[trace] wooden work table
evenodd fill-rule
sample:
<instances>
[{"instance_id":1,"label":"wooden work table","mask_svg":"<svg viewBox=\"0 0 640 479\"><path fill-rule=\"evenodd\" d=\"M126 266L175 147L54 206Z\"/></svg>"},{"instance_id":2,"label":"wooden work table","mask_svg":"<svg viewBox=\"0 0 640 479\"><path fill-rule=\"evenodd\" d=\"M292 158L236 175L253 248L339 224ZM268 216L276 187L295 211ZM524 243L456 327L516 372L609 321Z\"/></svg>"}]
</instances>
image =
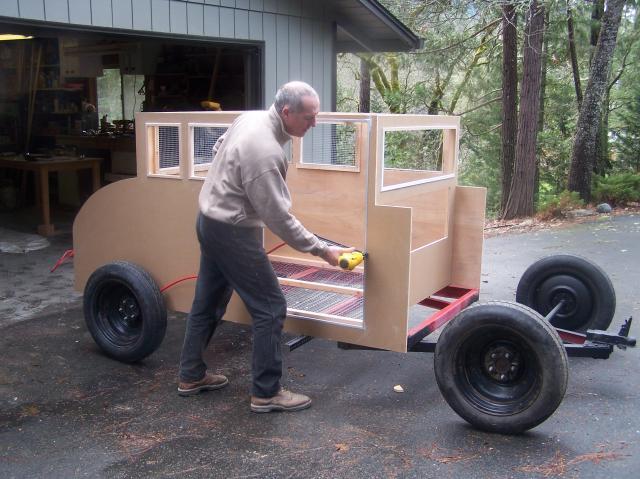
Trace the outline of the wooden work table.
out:
<instances>
[{"instance_id":1,"label":"wooden work table","mask_svg":"<svg viewBox=\"0 0 640 479\"><path fill-rule=\"evenodd\" d=\"M135 152L135 135L130 135L111 136L105 135L56 135L56 141L58 144L73 145L81 149L103 149L113 151L126 151Z\"/></svg>"},{"instance_id":2,"label":"wooden work table","mask_svg":"<svg viewBox=\"0 0 640 479\"><path fill-rule=\"evenodd\" d=\"M24 171L32 171L36 173L36 186L38 202L40 203L42 218L42 223L38 227L38 233L44 236L51 236L54 232L54 226L51 222L49 195L49 172L72 171L78 171L84 169L92 169L92 191L95 192L100 188L100 166L101 158L55 157L33 161L27 161L21 158L11 157L0 158L0 168L14 169Z\"/></svg>"}]
</instances>

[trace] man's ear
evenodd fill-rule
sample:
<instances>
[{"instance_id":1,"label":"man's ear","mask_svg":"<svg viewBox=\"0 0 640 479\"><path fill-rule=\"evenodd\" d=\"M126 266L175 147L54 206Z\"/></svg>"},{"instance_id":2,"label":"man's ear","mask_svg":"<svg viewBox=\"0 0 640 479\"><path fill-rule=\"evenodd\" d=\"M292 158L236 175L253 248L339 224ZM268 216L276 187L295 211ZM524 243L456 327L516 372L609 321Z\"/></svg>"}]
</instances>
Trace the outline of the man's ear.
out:
<instances>
[{"instance_id":1,"label":"man's ear","mask_svg":"<svg viewBox=\"0 0 640 479\"><path fill-rule=\"evenodd\" d=\"M289 118L288 117L290 113L290 109L289 105L285 105L282 109L281 115L285 118Z\"/></svg>"}]
</instances>

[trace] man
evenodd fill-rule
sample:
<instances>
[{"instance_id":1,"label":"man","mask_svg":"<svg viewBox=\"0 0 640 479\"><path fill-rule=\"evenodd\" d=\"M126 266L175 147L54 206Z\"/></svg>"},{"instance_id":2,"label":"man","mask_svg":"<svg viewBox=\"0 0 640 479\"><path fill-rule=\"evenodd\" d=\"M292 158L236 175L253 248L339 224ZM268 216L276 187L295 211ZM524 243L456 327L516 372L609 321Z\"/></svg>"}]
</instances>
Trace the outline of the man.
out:
<instances>
[{"instance_id":1,"label":"man","mask_svg":"<svg viewBox=\"0 0 640 479\"><path fill-rule=\"evenodd\" d=\"M318 256L336 267L340 254L354 250L328 245L311 233L290 213L291 199L285 182L288 163L284 149L292 136L301 137L315 124L319 108L319 97L310 85L302 82L289 82L277 92L274 103L268 111L247 112L236 119L214 147L214 159L199 196L199 212L196 228L201 250L200 267L193 304L188 318L180 365L178 394L193 395L202 391L220 389L229 383L225 376L208 373L202 355L224 313L233 289L241 297L252 317L253 342L251 410L255 412L296 411L311 406L310 397L281 389L282 361L280 346L282 329L286 314L286 301L270 262L262 246L262 227L266 226L293 248Z\"/></svg>"}]
</instances>

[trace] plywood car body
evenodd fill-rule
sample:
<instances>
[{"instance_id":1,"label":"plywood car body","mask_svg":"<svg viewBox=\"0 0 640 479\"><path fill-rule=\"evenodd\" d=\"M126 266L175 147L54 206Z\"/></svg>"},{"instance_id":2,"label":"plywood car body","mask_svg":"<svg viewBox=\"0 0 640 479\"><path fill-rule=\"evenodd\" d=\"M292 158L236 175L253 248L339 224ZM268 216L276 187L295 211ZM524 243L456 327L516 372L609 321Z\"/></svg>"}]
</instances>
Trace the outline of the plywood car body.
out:
<instances>
[{"instance_id":1,"label":"plywood car body","mask_svg":"<svg viewBox=\"0 0 640 479\"><path fill-rule=\"evenodd\" d=\"M287 179L295 214L310 231L341 244L350 245L368 253L367 261L355 271L355 281L345 283L336 268L330 268L321 259L282 246L270 255L277 270L298 271L293 275L282 274L281 284L286 291L290 309L285 330L359 345L406 352L410 308L446 286L479 288L485 203L485 189L457 185L457 168L460 126L458 117L443 116L324 113L318 116L318 127L303 139L293 141ZM91 273L104 264L119 260L131 261L145 269L160 287L197 273L200 253L194 227L197 213L197 198L208 168L211 143L241 112L191 112L187 113L139 113L136 118L137 176L102 187L84 204L74 223L75 288L82 291ZM196 281L181 281L164 292L165 305L171 310L189 312ZM224 320L243 323L251 322L241 300L234 294ZM398 162L426 155L436 158L435 166L415 168L397 166ZM437 139L433 151L413 151L423 138ZM279 243L279 239L265 230L264 245L267 251ZM310 307L308 298L326 295L320 307ZM344 314L341 301L359 310ZM301 308L292 299L300 297Z\"/></svg>"}]
</instances>

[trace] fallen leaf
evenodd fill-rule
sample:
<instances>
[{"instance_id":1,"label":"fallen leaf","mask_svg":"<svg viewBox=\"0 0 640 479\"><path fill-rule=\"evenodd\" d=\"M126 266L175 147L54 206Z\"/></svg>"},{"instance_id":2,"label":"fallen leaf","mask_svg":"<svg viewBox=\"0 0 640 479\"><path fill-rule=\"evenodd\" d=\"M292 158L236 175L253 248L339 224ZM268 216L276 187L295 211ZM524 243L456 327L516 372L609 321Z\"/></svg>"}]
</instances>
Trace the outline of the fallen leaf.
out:
<instances>
[{"instance_id":1,"label":"fallen leaf","mask_svg":"<svg viewBox=\"0 0 640 479\"><path fill-rule=\"evenodd\" d=\"M337 444L335 444L336 451L339 452L343 453L348 451L349 450L349 446L347 444L339 443Z\"/></svg>"}]
</instances>

